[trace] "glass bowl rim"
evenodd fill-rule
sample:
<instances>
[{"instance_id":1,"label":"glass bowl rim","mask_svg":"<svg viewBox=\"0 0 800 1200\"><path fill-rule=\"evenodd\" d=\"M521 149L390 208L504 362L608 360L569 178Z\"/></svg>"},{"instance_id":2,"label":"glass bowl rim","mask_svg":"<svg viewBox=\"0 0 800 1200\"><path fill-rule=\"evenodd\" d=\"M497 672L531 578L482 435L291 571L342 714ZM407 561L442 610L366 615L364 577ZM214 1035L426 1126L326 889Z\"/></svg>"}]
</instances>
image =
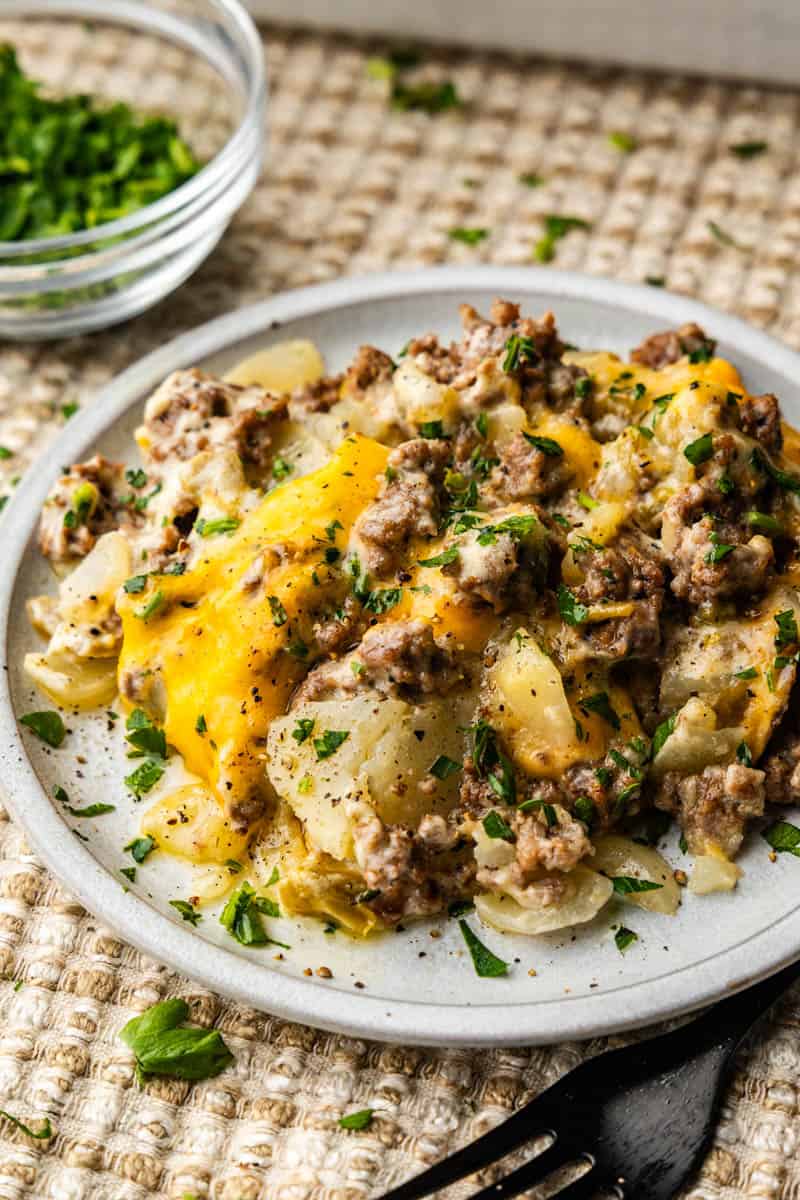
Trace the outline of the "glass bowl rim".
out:
<instances>
[{"instance_id":1,"label":"glass bowl rim","mask_svg":"<svg viewBox=\"0 0 800 1200\"><path fill-rule=\"evenodd\" d=\"M247 74L244 112L236 128L218 152L190 179L156 201L121 218L70 234L20 241L0 241L0 257L7 259L71 249L129 234L181 209L213 186L245 149L245 144L256 128L259 134L257 145L261 144L261 125L266 96L266 73L261 40L254 22L239 0L207 0L233 23L243 38L247 54L244 64ZM143 0L116 0L112 7L105 0L4 0L2 19L36 16L95 18L110 24L125 25L139 32L145 32L141 23ZM151 9L160 18L152 32L163 32L185 24L182 17ZM199 56L204 57L202 47L190 40L186 44ZM4 270L0 265L0 280Z\"/></svg>"}]
</instances>

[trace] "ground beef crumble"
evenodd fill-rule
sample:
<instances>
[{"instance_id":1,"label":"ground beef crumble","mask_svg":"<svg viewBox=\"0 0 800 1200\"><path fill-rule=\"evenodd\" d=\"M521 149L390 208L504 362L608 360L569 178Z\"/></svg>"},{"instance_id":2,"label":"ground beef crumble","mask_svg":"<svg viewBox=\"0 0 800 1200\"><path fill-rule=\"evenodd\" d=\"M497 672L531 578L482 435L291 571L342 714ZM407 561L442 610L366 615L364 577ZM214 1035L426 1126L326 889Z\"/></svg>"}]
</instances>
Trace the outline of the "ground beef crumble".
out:
<instances>
[{"instance_id":1,"label":"ground beef crumble","mask_svg":"<svg viewBox=\"0 0 800 1200\"><path fill-rule=\"evenodd\" d=\"M715 350L716 342L707 336L697 324L691 322L681 326L676 330L670 330L650 335L638 347L631 351L630 357L631 361L654 369L658 369L676 362L686 355L700 355L711 357Z\"/></svg>"}]
</instances>

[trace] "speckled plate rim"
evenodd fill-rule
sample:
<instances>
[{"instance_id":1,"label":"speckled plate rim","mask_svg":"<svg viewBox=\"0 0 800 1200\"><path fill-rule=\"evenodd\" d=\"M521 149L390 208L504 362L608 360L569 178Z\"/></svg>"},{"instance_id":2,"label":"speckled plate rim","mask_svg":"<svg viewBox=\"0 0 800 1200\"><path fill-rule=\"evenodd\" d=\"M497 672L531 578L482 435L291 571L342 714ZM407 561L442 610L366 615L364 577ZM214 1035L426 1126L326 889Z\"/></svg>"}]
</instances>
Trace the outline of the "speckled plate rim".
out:
<instances>
[{"instance_id":1,"label":"speckled plate rim","mask_svg":"<svg viewBox=\"0 0 800 1200\"><path fill-rule=\"evenodd\" d=\"M69 832L40 783L27 756L12 709L7 668L9 617L18 569L35 533L40 507L62 461L78 461L86 448L172 370L192 364L279 323L321 315L341 306L402 297L452 293L457 301L475 289L506 295L532 291L549 295L556 307L560 299L581 299L652 316L655 322L676 325L690 318L707 324L716 336L783 373L800 387L800 357L778 341L737 319L690 299L650 287L548 269L481 266L473 268L450 267L353 277L288 292L215 320L181 336L131 366L103 389L91 408L74 419L35 470L30 470L7 508L2 525L3 569L0 579L0 637L5 667L0 676L0 769L9 808L50 870L87 908L138 949L218 993L281 1017L353 1036L413 1044L495 1046L546 1043L612 1034L689 1012L775 972L800 955L800 904L770 927L697 964L608 993L534 1001L505 1008L497 1003L465 1005L419 1003L343 993L310 980L288 978L193 935L120 885Z\"/></svg>"}]
</instances>

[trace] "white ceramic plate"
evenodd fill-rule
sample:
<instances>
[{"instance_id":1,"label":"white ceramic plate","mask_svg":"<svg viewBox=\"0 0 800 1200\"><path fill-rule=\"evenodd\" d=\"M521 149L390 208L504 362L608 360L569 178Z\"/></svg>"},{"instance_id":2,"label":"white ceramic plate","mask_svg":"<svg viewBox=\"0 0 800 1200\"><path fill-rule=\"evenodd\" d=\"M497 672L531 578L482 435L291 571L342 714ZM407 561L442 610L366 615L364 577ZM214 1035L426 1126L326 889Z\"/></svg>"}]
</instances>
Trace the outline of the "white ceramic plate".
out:
<instances>
[{"instance_id":1,"label":"white ceramic plate","mask_svg":"<svg viewBox=\"0 0 800 1200\"><path fill-rule=\"evenodd\" d=\"M800 862L789 854L771 864L762 838L752 835L740 860L746 874L734 895L686 897L677 918L661 917L619 902L586 927L534 940L478 929L484 941L513 966L505 979L480 979L475 975L455 921L444 919L361 943L323 933L320 921L271 921L273 934L292 945L281 963L267 950L248 951L235 944L209 912L196 931L179 920L167 900L188 895L189 871L157 854L139 869L136 885L126 892L118 869L132 860L121 852L137 826L136 806L124 789L125 757L109 751L105 720L68 718L71 735L57 752L18 729L14 715L46 706L22 676L22 653L38 644L24 617L25 598L53 584L34 544L40 507L61 463L80 461L96 450L134 462L132 436L145 396L170 370L196 364L221 372L257 347L290 337L310 337L320 346L332 371L344 366L362 341L396 352L414 335L432 328L446 337L458 333L457 304L466 300L484 311L498 294L519 301L531 314L554 308L564 337L584 348L601 347L625 352L649 332L694 318L719 340L721 353L737 362L751 391L776 391L790 420L800 421L800 359L782 345L728 316L663 291L548 270L481 267L355 278L293 292L222 318L178 339L123 373L86 413L72 420L59 442L20 487L3 520L0 619L9 667L0 680L0 774L12 811L49 867L83 903L133 944L210 988L281 1016L360 1036L439 1045L541 1043L610 1033L688 1011L774 971L800 954ZM117 804L117 812L94 820L72 820L52 797L55 784L65 786L74 807L100 800ZM622 920L641 938L623 957L615 947L610 924ZM331 981L303 975L322 964L334 972ZM667 855L677 867L682 857L673 841Z\"/></svg>"}]
</instances>

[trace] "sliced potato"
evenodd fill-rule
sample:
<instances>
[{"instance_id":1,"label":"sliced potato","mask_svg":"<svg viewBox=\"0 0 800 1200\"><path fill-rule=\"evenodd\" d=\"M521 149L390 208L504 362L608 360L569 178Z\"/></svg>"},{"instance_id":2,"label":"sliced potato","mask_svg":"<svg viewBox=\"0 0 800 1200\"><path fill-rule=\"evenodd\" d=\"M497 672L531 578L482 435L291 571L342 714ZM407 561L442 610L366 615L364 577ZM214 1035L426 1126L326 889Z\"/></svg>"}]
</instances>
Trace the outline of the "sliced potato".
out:
<instances>
[{"instance_id":1,"label":"sliced potato","mask_svg":"<svg viewBox=\"0 0 800 1200\"><path fill-rule=\"evenodd\" d=\"M591 861L593 867L612 879L616 877L632 878L658 885L658 889L639 893L632 892L624 895L625 900L647 910L674 915L680 904L680 889L666 860L654 849L622 836L608 835L595 841L595 853Z\"/></svg>"},{"instance_id":2,"label":"sliced potato","mask_svg":"<svg viewBox=\"0 0 800 1200\"><path fill-rule=\"evenodd\" d=\"M398 700L381 698L377 693L365 693L345 700L311 702L272 722L267 739L267 773L274 788L304 823L306 836L320 849L338 859L352 858L353 846L348 801L362 800L374 806L383 821L415 826L426 812L446 812L456 799L458 774L441 781L429 775L429 768L441 754L460 762L464 740L457 726L468 723L469 708L460 713L459 703L451 699L416 707ZM347 732L347 738L329 755L319 758L317 740L334 731ZM301 720L313 722L313 732L300 744L292 735Z\"/></svg>"},{"instance_id":3,"label":"sliced potato","mask_svg":"<svg viewBox=\"0 0 800 1200\"><path fill-rule=\"evenodd\" d=\"M324 360L316 346L310 340L298 339L276 344L257 352L238 363L225 376L226 381L241 386L257 385L271 392L283 394L316 381L323 375L325 368Z\"/></svg>"},{"instance_id":4,"label":"sliced potato","mask_svg":"<svg viewBox=\"0 0 800 1200\"><path fill-rule=\"evenodd\" d=\"M738 726L718 730L716 713L712 707L696 696L687 701L677 716L673 732L666 740L653 761L652 770L657 776L670 771L679 771L685 774L699 773L708 765L731 763L735 759L736 749L743 739L744 730Z\"/></svg>"},{"instance_id":5,"label":"sliced potato","mask_svg":"<svg viewBox=\"0 0 800 1200\"><path fill-rule=\"evenodd\" d=\"M174 856L205 864L223 864L230 859L238 859L245 853L248 835L237 833L231 828L213 794L201 783L191 783L168 792L159 799L144 813L141 825L142 833L153 837L161 849Z\"/></svg>"},{"instance_id":6,"label":"sliced potato","mask_svg":"<svg viewBox=\"0 0 800 1200\"><path fill-rule=\"evenodd\" d=\"M45 654L27 653L24 659L24 670L37 687L59 706L82 710L92 709L112 702L117 693L116 661L112 659L82 659L65 651L58 653L49 652Z\"/></svg>"},{"instance_id":7,"label":"sliced potato","mask_svg":"<svg viewBox=\"0 0 800 1200\"><path fill-rule=\"evenodd\" d=\"M395 371L392 381L394 396L399 413L409 424L418 426L425 422L441 420L447 428L459 415L459 398L454 389L441 384L422 372L412 359L405 358Z\"/></svg>"},{"instance_id":8,"label":"sliced potato","mask_svg":"<svg viewBox=\"0 0 800 1200\"><path fill-rule=\"evenodd\" d=\"M482 921L501 931L531 935L540 935L589 921L594 918L613 895L613 886L607 877L579 864L567 875L558 877L566 882L567 891L561 902L534 909L524 908L513 898L495 893L480 893L475 898L476 910Z\"/></svg>"},{"instance_id":9,"label":"sliced potato","mask_svg":"<svg viewBox=\"0 0 800 1200\"><path fill-rule=\"evenodd\" d=\"M532 775L555 775L576 758L583 755L583 749L577 738L574 718L565 694L562 678L556 665L524 630L520 630L501 650L496 661L487 674L486 698L489 722L504 735L515 759Z\"/></svg>"}]
</instances>

